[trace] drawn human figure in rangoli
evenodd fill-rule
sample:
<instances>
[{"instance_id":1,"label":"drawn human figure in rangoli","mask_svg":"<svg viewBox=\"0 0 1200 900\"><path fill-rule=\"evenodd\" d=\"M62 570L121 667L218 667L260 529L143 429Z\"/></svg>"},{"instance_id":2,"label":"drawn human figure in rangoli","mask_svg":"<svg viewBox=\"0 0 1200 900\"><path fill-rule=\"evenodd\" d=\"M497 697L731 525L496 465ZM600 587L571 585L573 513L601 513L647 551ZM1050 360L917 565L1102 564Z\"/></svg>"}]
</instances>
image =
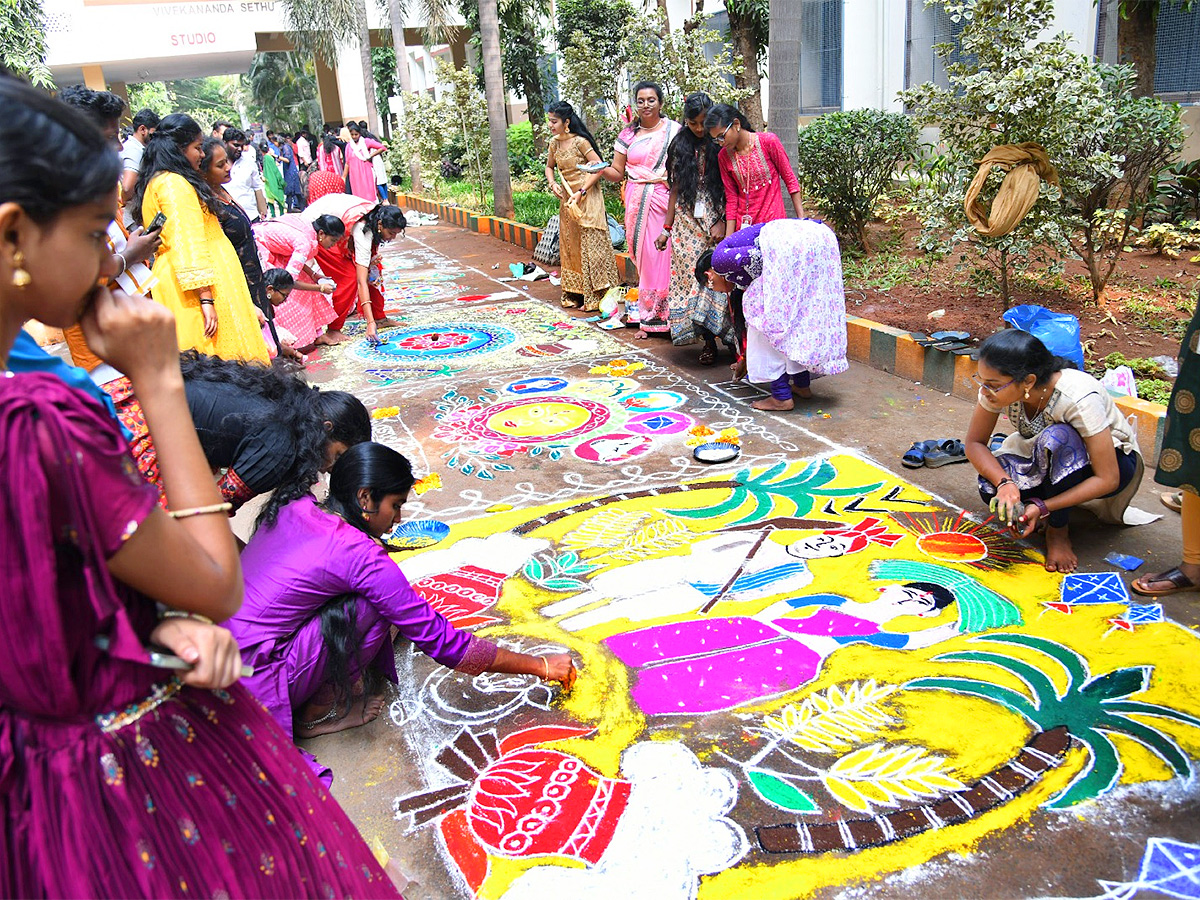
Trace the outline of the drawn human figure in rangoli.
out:
<instances>
[{"instance_id":1,"label":"drawn human figure in rangoli","mask_svg":"<svg viewBox=\"0 0 1200 900\"><path fill-rule=\"evenodd\" d=\"M719 600L746 601L799 591L814 581L807 560L837 557L862 551L872 544L892 547L903 535L889 533L877 518L868 518L851 527L827 529L785 545L768 539L771 528L720 533L693 542L688 554L649 559L605 571L591 579L588 590L542 608L543 615L554 617L569 615L558 624L570 632L625 619L636 622L697 611Z\"/></svg>"},{"instance_id":2,"label":"drawn human figure in rangoli","mask_svg":"<svg viewBox=\"0 0 1200 900\"><path fill-rule=\"evenodd\" d=\"M895 649L928 647L975 628L976 621L990 628L1020 622L1020 613L1011 603L963 573L932 564L882 560L871 564L872 577L888 580L891 573L902 581L909 570L941 577L938 581L913 581L881 587L877 598L863 604L831 593L803 596L774 603L753 617L717 617L656 626L609 637L603 641L622 662L639 672L631 695L646 715L710 713L791 691L815 679L826 657L848 643L866 643ZM884 625L906 616L933 617L956 601L960 608L959 621L910 632L887 630ZM968 590L951 591L946 582Z\"/></svg>"}]
</instances>

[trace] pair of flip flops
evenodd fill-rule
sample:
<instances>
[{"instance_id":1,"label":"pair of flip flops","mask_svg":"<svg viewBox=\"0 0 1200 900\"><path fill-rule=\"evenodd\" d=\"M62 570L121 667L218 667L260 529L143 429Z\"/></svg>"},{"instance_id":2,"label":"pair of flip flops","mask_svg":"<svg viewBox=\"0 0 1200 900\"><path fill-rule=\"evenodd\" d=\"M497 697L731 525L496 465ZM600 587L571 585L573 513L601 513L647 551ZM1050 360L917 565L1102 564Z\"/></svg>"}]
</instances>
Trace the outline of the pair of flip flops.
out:
<instances>
[{"instance_id":1,"label":"pair of flip flops","mask_svg":"<svg viewBox=\"0 0 1200 900\"><path fill-rule=\"evenodd\" d=\"M924 467L934 468L967 460L963 443L957 439L916 441L903 456L901 462L904 467L912 469Z\"/></svg>"},{"instance_id":2,"label":"pair of flip flops","mask_svg":"<svg viewBox=\"0 0 1200 900\"><path fill-rule=\"evenodd\" d=\"M968 348L971 337L969 333L964 331L938 331L926 336L914 333L913 337L919 345L923 347L949 351L962 350Z\"/></svg>"}]
</instances>

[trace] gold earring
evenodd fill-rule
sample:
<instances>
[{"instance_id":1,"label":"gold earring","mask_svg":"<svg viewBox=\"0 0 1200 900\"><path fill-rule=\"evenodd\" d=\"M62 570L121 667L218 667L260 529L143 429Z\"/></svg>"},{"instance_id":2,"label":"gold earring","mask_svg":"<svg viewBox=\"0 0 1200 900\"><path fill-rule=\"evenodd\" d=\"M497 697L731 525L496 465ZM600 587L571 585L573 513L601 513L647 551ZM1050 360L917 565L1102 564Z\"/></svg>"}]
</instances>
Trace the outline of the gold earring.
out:
<instances>
[{"instance_id":1,"label":"gold earring","mask_svg":"<svg viewBox=\"0 0 1200 900\"><path fill-rule=\"evenodd\" d=\"M11 280L13 286L22 289L26 287L32 283L32 278L29 272L23 268L25 261L23 251L18 250L13 253L12 264L14 268Z\"/></svg>"}]
</instances>

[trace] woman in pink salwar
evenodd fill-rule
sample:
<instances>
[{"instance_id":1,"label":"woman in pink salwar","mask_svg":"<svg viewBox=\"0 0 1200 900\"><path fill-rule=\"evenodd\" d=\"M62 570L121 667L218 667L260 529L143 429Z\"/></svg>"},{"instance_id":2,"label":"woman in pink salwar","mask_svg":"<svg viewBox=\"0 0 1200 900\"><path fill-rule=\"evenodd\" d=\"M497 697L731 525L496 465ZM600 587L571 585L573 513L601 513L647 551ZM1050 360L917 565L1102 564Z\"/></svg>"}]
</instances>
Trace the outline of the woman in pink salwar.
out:
<instances>
[{"instance_id":1,"label":"woman in pink salwar","mask_svg":"<svg viewBox=\"0 0 1200 900\"><path fill-rule=\"evenodd\" d=\"M371 162L375 157L386 151L386 147L378 141L364 136L357 125L351 123L348 127L350 139L345 148L345 165L351 193L366 200L378 201L374 168Z\"/></svg>"},{"instance_id":2,"label":"woman in pink salwar","mask_svg":"<svg viewBox=\"0 0 1200 900\"><path fill-rule=\"evenodd\" d=\"M244 594L236 544L188 410L173 317L161 304L104 287L121 269L104 238L116 208L120 159L93 122L66 105L7 76L0 76L0 147L7 149L0 171L0 424L0 587L6 626L0 630L0 897L397 897L396 890L344 812L314 777L285 734L237 680L243 663L231 634L214 623L236 612ZM138 476L119 425L98 401L49 373L7 371L10 348L23 323L33 317L60 329L80 324L91 348L103 361L127 374L155 443L173 511L160 508L155 490ZM163 668L146 651L152 642L188 664L182 672ZM7 151L28 141L43 149L38 157Z\"/></svg>"},{"instance_id":3,"label":"woman in pink salwar","mask_svg":"<svg viewBox=\"0 0 1200 900\"><path fill-rule=\"evenodd\" d=\"M276 322L293 336L295 348L334 343L325 338L326 327L338 317L335 308L327 296L333 292L333 285L328 281L322 286L312 269L319 249L331 249L345 234L345 224L334 215L321 215L311 224L300 214L290 214L256 224L253 230L263 268L284 268L296 281L285 302L274 308Z\"/></svg>"},{"instance_id":4,"label":"woman in pink salwar","mask_svg":"<svg viewBox=\"0 0 1200 900\"><path fill-rule=\"evenodd\" d=\"M655 240L662 231L667 212L670 193L667 183L666 159L669 145L682 126L662 115L663 93L661 87L651 82L639 82L635 87L635 100L638 117L636 122L621 132L614 145L613 164L586 182L585 191L601 176L614 182L627 178L624 194L626 235L629 251L638 269L638 306L636 316L631 312L629 318L640 322L639 338L669 333L669 294L671 275L671 252L656 248Z\"/></svg>"},{"instance_id":5,"label":"woman in pink salwar","mask_svg":"<svg viewBox=\"0 0 1200 900\"><path fill-rule=\"evenodd\" d=\"M804 218L801 187L779 138L768 132L755 133L744 115L731 105L719 104L711 109L704 121L711 137L721 145L718 162L726 195L726 238L740 228L787 218L780 186L785 185L798 218Z\"/></svg>"}]
</instances>

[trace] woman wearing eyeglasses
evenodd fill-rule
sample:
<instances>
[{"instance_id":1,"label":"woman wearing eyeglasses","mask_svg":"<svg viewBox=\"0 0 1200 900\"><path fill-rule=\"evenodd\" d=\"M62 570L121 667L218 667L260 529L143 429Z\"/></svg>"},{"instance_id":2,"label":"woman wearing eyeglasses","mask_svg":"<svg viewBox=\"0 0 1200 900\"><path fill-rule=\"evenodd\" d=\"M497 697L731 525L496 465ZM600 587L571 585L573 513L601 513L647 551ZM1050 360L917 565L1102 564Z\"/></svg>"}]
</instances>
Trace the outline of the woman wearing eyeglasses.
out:
<instances>
[{"instance_id":1,"label":"woman wearing eyeglasses","mask_svg":"<svg viewBox=\"0 0 1200 900\"><path fill-rule=\"evenodd\" d=\"M787 217L781 194L781 184L785 185L798 218L804 218L801 187L779 138L768 132L756 133L744 115L731 105L719 103L709 111L704 123L710 135L721 147L718 157L718 164L726 195L726 238L741 228Z\"/></svg>"},{"instance_id":2,"label":"woman wearing eyeglasses","mask_svg":"<svg viewBox=\"0 0 1200 900\"><path fill-rule=\"evenodd\" d=\"M1121 523L1145 469L1133 430L1098 380L1074 368L1070 361L1053 355L1037 337L1013 328L991 336L981 344L976 381L979 385L978 401L965 437L966 455L979 473L980 495L1016 536L1023 538L1045 526L1047 571L1071 573L1078 563L1068 535L1069 511L1082 504L1099 500L1093 510L1102 521ZM987 446L1002 411L1016 429L994 453Z\"/></svg>"}]
</instances>

